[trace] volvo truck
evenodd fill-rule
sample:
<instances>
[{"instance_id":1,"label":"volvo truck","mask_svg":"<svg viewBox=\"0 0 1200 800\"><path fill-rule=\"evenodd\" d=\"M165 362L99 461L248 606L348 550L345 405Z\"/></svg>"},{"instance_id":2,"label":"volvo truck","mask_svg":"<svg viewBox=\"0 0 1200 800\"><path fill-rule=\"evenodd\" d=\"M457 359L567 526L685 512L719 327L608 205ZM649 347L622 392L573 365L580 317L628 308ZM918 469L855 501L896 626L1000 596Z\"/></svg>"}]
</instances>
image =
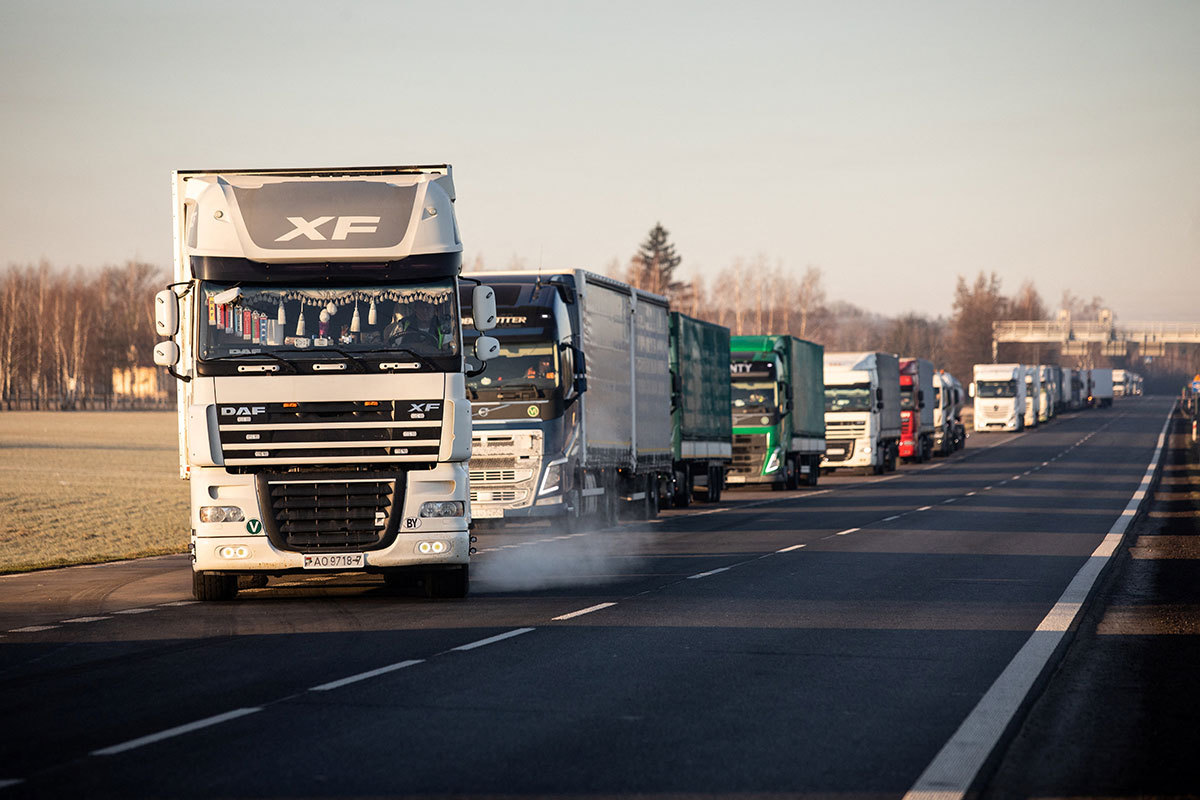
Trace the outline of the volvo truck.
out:
<instances>
[{"instance_id":1,"label":"volvo truck","mask_svg":"<svg viewBox=\"0 0 1200 800\"><path fill-rule=\"evenodd\" d=\"M674 507L687 507L698 488L709 502L719 502L727 469L732 461L731 378L730 332L728 328L673 311L670 315L670 337L669 362L672 390L671 414L672 426L672 471L670 494Z\"/></svg>"},{"instance_id":2,"label":"volvo truck","mask_svg":"<svg viewBox=\"0 0 1200 800\"><path fill-rule=\"evenodd\" d=\"M923 462L932 456L934 448L935 418L933 397L934 389L934 371L932 362L918 358L905 358L900 361L900 373L901 437L899 445L899 457L918 463Z\"/></svg>"},{"instance_id":3,"label":"volvo truck","mask_svg":"<svg viewBox=\"0 0 1200 800\"><path fill-rule=\"evenodd\" d=\"M970 395L974 400L974 413L973 426L975 431L1001 430L1008 431L1021 431L1025 429L1026 394L1026 368L1020 364L974 364L974 379L969 388Z\"/></svg>"},{"instance_id":4,"label":"volvo truck","mask_svg":"<svg viewBox=\"0 0 1200 800\"><path fill-rule=\"evenodd\" d=\"M826 447L826 428L823 410L823 346L786 335L732 336L731 343L733 462L725 480L730 484L752 485L768 484L775 490L797 489L801 484L814 487L818 484L821 459Z\"/></svg>"},{"instance_id":5,"label":"volvo truck","mask_svg":"<svg viewBox=\"0 0 1200 800\"><path fill-rule=\"evenodd\" d=\"M201 601L233 599L243 578L262 586L270 576L335 572L381 573L389 583L413 581L432 596L463 597L468 591L470 550L467 464L471 440L470 406L466 398L458 286L462 247L454 211L455 189L449 165L369 168L178 171L174 173L174 283L155 297L156 331L168 339L155 346L155 361L178 379L180 475L191 482L190 550L194 596ZM494 324L488 288L474 290L476 304L487 310L478 327ZM496 342L485 336L478 339L479 357L488 358Z\"/></svg>"},{"instance_id":6,"label":"volvo truck","mask_svg":"<svg viewBox=\"0 0 1200 800\"><path fill-rule=\"evenodd\" d=\"M466 381L472 412L471 506L474 519L487 525L557 521L569 528L613 524L620 515L643 519L655 516L672 475L671 377L668 366L669 322L666 299L598 274L579 269L553 272L483 272L463 277L487 281L496 291L499 355ZM464 307L465 319L474 321L475 308Z\"/></svg>"},{"instance_id":7,"label":"volvo truck","mask_svg":"<svg viewBox=\"0 0 1200 800\"><path fill-rule=\"evenodd\" d=\"M826 353L824 358L825 402L825 420L828 440L822 469L853 468L866 468L878 474L894 470L898 462L901 431L901 414L899 360L896 355L877 352L843 353Z\"/></svg>"}]
</instances>

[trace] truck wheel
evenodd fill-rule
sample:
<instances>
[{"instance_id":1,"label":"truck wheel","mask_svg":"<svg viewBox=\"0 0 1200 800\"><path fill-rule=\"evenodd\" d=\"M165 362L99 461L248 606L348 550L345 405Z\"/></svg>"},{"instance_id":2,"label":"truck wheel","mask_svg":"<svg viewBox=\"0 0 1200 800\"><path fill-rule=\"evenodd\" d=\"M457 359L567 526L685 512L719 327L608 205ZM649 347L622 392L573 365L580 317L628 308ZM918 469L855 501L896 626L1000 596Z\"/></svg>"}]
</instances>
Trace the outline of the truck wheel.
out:
<instances>
[{"instance_id":1,"label":"truck wheel","mask_svg":"<svg viewBox=\"0 0 1200 800\"><path fill-rule=\"evenodd\" d=\"M572 490L566 494L564 499L567 506L567 512L564 521L564 526L568 533L572 533L579 532L585 529L585 525L586 517L583 510L581 493L577 490Z\"/></svg>"},{"instance_id":2,"label":"truck wheel","mask_svg":"<svg viewBox=\"0 0 1200 800\"><path fill-rule=\"evenodd\" d=\"M810 459L809 467L809 471L806 477L806 485L810 487L815 487L819 484L820 470L819 463L815 463L816 459Z\"/></svg>"},{"instance_id":3,"label":"truck wheel","mask_svg":"<svg viewBox=\"0 0 1200 800\"><path fill-rule=\"evenodd\" d=\"M238 589L238 577L234 575L223 575L204 572L193 572L193 595L196 600L203 601L225 601L234 599Z\"/></svg>"},{"instance_id":4,"label":"truck wheel","mask_svg":"<svg viewBox=\"0 0 1200 800\"><path fill-rule=\"evenodd\" d=\"M885 458L884 468L886 472L894 472L897 468L898 457L897 448L889 445Z\"/></svg>"},{"instance_id":5,"label":"truck wheel","mask_svg":"<svg viewBox=\"0 0 1200 800\"><path fill-rule=\"evenodd\" d=\"M469 565L462 565L456 568L441 570L430 570L425 577L425 583L426 595L431 598L442 599L454 599L465 598L469 591Z\"/></svg>"},{"instance_id":6,"label":"truck wheel","mask_svg":"<svg viewBox=\"0 0 1200 800\"><path fill-rule=\"evenodd\" d=\"M799 488L799 470L795 459L788 459L786 463L785 482L785 488L788 490L795 490Z\"/></svg>"},{"instance_id":7,"label":"truck wheel","mask_svg":"<svg viewBox=\"0 0 1200 800\"><path fill-rule=\"evenodd\" d=\"M720 501L723 490L724 473L721 467L711 467L708 473L708 501L714 503Z\"/></svg>"},{"instance_id":8,"label":"truck wheel","mask_svg":"<svg viewBox=\"0 0 1200 800\"><path fill-rule=\"evenodd\" d=\"M657 476L652 474L646 478L646 497L642 508L643 512L642 517L645 520L653 520L658 516L659 508L659 493L658 480Z\"/></svg>"},{"instance_id":9,"label":"truck wheel","mask_svg":"<svg viewBox=\"0 0 1200 800\"><path fill-rule=\"evenodd\" d=\"M686 471L677 471L675 474L675 488L673 496L673 506L677 508L685 508L689 506L693 496L692 478L690 472Z\"/></svg>"}]
</instances>

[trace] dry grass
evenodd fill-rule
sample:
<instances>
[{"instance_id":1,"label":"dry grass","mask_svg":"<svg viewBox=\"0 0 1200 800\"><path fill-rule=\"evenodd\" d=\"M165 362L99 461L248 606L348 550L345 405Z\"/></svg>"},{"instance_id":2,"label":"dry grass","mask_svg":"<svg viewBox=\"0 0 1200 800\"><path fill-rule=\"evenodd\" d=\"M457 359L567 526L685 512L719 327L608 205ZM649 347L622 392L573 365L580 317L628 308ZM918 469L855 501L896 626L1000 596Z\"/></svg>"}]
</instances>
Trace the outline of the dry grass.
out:
<instances>
[{"instance_id":1,"label":"dry grass","mask_svg":"<svg viewBox=\"0 0 1200 800\"><path fill-rule=\"evenodd\" d=\"M99 562L124 558L186 551L188 540L189 496L187 483L178 478L175 413L171 412L0 412L0 573L58 565Z\"/></svg>"}]
</instances>

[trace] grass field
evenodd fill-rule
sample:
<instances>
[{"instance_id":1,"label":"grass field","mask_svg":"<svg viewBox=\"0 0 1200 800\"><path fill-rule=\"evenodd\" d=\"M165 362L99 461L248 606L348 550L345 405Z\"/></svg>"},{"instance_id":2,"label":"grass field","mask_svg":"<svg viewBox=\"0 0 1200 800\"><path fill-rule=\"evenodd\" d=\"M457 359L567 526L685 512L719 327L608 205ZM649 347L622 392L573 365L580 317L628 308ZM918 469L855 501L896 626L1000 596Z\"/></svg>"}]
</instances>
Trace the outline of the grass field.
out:
<instances>
[{"instance_id":1,"label":"grass field","mask_svg":"<svg viewBox=\"0 0 1200 800\"><path fill-rule=\"evenodd\" d=\"M179 479L174 412L0 412L0 573L65 564L89 563L139 556L186 551L188 542L189 484Z\"/></svg>"}]
</instances>

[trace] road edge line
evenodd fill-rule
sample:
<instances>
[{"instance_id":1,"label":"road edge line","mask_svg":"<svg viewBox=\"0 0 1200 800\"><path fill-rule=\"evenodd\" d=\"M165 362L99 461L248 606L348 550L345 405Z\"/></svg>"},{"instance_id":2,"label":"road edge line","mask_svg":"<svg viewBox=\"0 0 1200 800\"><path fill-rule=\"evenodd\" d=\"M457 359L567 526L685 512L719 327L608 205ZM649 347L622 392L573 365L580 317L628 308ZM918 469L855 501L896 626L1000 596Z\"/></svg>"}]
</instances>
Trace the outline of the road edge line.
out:
<instances>
[{"instance_id":1,"label":"road edge line","mask_svg":"<svg viewBox=\"0 0 1200 800\"><path fill-rule=\"evenodd\" d=\"M903 800L962 800L975 787L1001 750L999 746L1019 725L1035 697L1034 690L1053 670L1077 628L1077 623L1094 597L1100 579L1110 566L1131 524L1146 505L1159 476L1176 407L1173 402L1164 422L1148 467L1131 498L1095 551L1079 569L1058 600L1022 647L906 793Z\"/></svg>"}]
</instances>

